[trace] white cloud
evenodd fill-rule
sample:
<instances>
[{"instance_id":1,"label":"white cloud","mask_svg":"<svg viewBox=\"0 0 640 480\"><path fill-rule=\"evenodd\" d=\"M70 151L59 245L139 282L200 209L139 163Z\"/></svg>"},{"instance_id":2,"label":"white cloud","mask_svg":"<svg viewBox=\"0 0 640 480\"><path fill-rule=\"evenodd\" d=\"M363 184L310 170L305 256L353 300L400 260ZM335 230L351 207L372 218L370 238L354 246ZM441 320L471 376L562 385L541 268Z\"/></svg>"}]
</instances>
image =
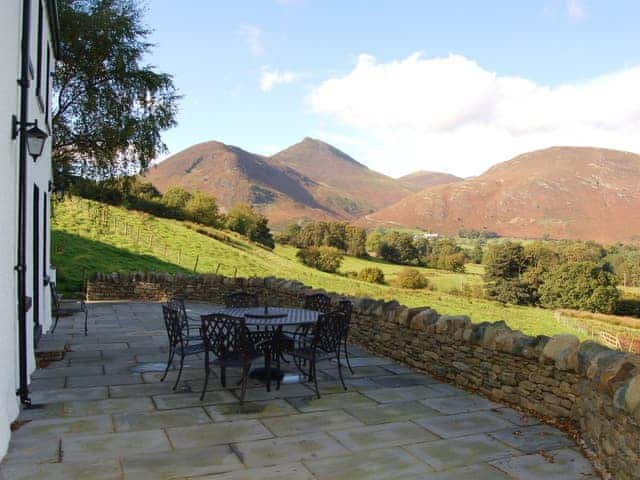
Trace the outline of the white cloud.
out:
<instances>
[{"instance_id":1,"label":"white cloud","mask_svg":"<svg viewBox=\"0 0 640 480\"><path fill-rule=\"evenodd\" d=\"M569 17L573 20L577 21L581 20L585 17L586 13L582 0L567 0L567 10Z\"/></svg>"},{"instance_id":2,"label":"white cloud","mask_svg":"<svg viewBox=\"0 0 640 480\"><path fill-rule=\"evenodd\" d=\"M298 77L298 75L289 71L281 71L276 69L272 69L268 67L263 67L261 72L260 81L260 88L263 92L267 92L273 89L275 86L280 85L293 83Z\"/></svg>"},{"instance_id":3,"label":"white cloud","mask_svg":"<svg viewBox=\"0 0 640 480\"><path fill-rule=\"evenodd\" d=\"M418 169L436 169L464 175L478 174L493 164L529 150L557 145L579 145L615 148L640 152L640 98L637 94L637 87L640 83L640 66L626 69L580 83L555 86L545 86L523 78L499 75L462 56L452 55L445 58L424 58L418 53L405 59L384 64L367 55L361 55L354 69L345 76L328 79L314 89L309 99L313 111L337 121L341 126L350 128L359 138L356 143L363 146L352 153L373 168L397 175Z\"/></svg>"},{"instance_id":4,"label":"white cloud","mask_svg":"<svg viewBox=\"0 0 640 480\"><path fill-rule=\"evenodd\" d=\"M252 55L257 56L261 56L264 52L264 47L262 39L262 30L258 27L254 25L248 24L244 24L240 26L239 33L244 40L250 51Z\"/></svg>"}]
</instances>

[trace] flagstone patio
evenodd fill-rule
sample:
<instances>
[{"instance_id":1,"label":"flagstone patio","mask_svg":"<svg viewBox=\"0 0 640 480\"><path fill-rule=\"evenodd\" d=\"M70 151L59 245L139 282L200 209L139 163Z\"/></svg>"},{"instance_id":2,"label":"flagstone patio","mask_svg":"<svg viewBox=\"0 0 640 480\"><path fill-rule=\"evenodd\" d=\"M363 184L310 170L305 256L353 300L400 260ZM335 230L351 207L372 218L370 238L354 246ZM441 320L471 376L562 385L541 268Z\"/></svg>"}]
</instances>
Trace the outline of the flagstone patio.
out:
<instances>
[{"instance_id":1,"label":"flagstone patio","mask_svg":"<svg viewBox=\"0 0 640 480\"><path fill-rule=\"evenodd\" d=\"M597 478L589 462L563 433L526 416L392 362L352 347L354 375L346 371L347 392L338 384L336 363L327 362L319 372L322 397L317 400L306 383L292 383L268 394L262 384L252 380L242 408L234 391L222 389L217 378L210 382L205 400L198 400L204 375L200 359L190 358L177 392L171 391L176 372L170 372L167 381L160 383L162 363L166 361L166 337L158 303L91 303L88 337L83 336L81 318L62 318L56 334L42 337L41 351L69 349L63 359L33 373L32 400L39 407L21 412L21 426L14 432L8 453L0 466L0 479L75 479L90 480L135 479L279 480L450 479L582 479ZM207 310L206 304L193 304L189 307L194 316Z\"/></svg>"}]
</instances>

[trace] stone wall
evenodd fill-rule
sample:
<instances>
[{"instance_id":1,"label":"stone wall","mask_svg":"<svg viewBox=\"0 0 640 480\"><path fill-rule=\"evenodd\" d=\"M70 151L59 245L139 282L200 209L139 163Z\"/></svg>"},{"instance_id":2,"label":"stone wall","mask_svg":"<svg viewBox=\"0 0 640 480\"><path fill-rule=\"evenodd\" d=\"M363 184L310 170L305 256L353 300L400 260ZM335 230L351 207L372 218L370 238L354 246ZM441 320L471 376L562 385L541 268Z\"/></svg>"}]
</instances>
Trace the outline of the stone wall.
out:
<instances>
[{"instance_id":1,"label":"stone wall","mask_svg":"<svg viewBox=\"0 0 640 480\"><path fill-rule=\"evenodd\" d=\"M589 448L616 479L638 479L640 470L640 356L611 350L591 341L581 343L572 335L543 336L533 337L511 330L504 322L472 324L468 317L440 315L429 307L407 308L397 303L365 298L350 298L354 305L351 332L352 340L371 351L394 359L500 402L535 412L541 417L563 423L578 430ZM306 294L316 291L298 282L274 278L232 278L213 275L193 276L139 273L127 275L97 275L88 285L89 300L133 299L162 301L174 293L193 300L221 303L225 294L242 289L257 293L269 305L300 306ZM330 293L335 303L345 297Z\"/></svg>"}]
</instances>

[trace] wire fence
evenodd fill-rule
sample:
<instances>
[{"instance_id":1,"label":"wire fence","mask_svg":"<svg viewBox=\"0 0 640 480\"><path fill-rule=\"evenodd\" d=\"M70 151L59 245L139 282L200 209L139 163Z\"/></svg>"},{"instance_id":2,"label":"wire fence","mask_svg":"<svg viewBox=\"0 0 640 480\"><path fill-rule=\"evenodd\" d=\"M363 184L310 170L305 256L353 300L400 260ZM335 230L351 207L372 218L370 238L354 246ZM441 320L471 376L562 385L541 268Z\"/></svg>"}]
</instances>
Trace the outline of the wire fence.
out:
<instances>
[{"instance_id":1,"label":"wire fence","mask_svg":"<svg viewBox=\"0 0 640 480\"><path fill-rule=\"evenodd\" d=\"M128 216L118 214L116 209L111 206L92 202L85 200L71 200L85 203L87 216L95 230L97 236L111 234L118 235L125 238L132 247L142 253L150 253L161 259L197 273L200 265L206 260L210 260L215 267L215 271L207 273L221 274L236 277L238 272L237 266L225 264L202 252L194 253L184 251L182 247L173 242L151 225L144 225L144 220L137 222L130 222ZM224 242L224 238L215 238Z\"/></svg>"},{"instance_id":2,"label":"wire fence","mask_svg":"<svg viewBox=\"0 0 640 480\"><path fill-rule=\"evenodd\" d=\"M609 326L603 323L588 319L571 317L556 311L555 316L556 321L561 325L579 332L596 341L610 348L628 352L640 353L640 330L615 326Z\"/></svg>"}]
</instances>

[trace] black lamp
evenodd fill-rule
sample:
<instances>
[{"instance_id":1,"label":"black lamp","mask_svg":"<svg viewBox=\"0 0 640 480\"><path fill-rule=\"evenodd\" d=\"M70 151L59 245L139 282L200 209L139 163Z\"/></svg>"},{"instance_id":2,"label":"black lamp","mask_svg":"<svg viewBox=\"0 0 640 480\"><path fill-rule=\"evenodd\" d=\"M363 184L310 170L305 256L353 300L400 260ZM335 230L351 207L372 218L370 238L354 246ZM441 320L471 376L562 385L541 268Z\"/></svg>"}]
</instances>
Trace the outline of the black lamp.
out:
<instances>
[{"instance_id":1,"label":"black lamp","mask_svg":"<svg viewBox=\"0 0 640 480\"><path fill-rule=\"evenodd\" d=\"M19 122L15 114L12 119L13 121L13 133L12 137L13 139L17 138L19 134L24 132L26 134L27 142L27 149L29 154L35 162L42 153L44 148L45 143L48 137L48 134L39 128L38 125L37 119L33 122ZM25 129L28 127L32 127L27 130Z\"/></svg>"}]
</instances>

